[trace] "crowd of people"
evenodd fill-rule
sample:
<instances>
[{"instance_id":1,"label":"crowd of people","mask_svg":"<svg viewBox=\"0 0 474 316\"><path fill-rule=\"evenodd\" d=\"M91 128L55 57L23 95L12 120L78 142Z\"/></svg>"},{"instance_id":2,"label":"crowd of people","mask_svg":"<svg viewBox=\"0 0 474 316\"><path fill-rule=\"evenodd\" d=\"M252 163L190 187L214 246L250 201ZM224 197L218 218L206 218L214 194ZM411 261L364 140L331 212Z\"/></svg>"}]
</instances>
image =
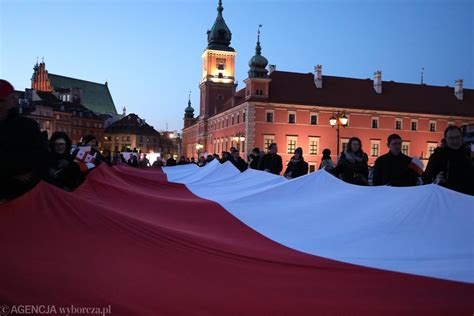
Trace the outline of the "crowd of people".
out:
<instances>
[{"instance_id":1,"label":"crowd of people","mask_svg":"<svg viewBox=\"0 0 474 316\"><path fill-rule=\"evenodd\" d=\"M249 168L277 175L281 174L284 168L282 158L278 153L277 144L272 143L265 152L255 147L245 161L240 155L239 150L232 146L229 152L198 157L197 161L193 158L180 157L178 161L171 157L165 161L159 159L151 164L146 154L141 154L136 150L123 153L117 152L113 154L108 150L99 151L97 139L92 135L83 136L80 144L73 145L67 134L63 132L54 132L48 140L47 132L41 132L36 122L19 114L16 109L12 86L4 80L0 80L0 203L13 199L32 189L41 179L66 190L74 190L83 182L90 169L102 163L113 165L126 164L133 167L149 167L174 166L194 163L201 167L214 160L224 163L230 161L241 173ZM361 139L355 137L350 139L345 150L336 162L332 161L330 149L324 149L319 169L323 169L344 181L352 184L363 185L413 186L421 184L435 183L459 192L474 195L474 169L470 149L464 144L462 131L457 126L450 126L445 130L442 145L436 149L429 159L428 165L422 174L412 167L413 159L402 153L402 138L396 134L390 135L387 140L388 152L376 160L372 170L372 177L369 177L368 155L363 151ZM297 147L282 176L288 179L297 178L308 173L308 164L304 158L302 148ZM81 152L82 148L88 148L87 152Z\"/></svg>"},{"instance_id":2,"label":"crowd of people","mask_svg":"<svg viewBox=\"0 0 474 316\"><path fill-rule=\"evenodd\" d=\"M323 169L340 179L348 183L365 186L372 185L378 186L383 185L402 187L434 183L462 193L474 195L474 166L470 147L463 143L463 135L461 129L456 126L449 126L445 131L441 145L432 154L424 171L414 163L414 159L402 153L402 137L397 134L390 135L387 140L388 152L377 158L373 166L369 168L368 155L363 151L361 139L354 137L350 138L346 148L337 161L333 162L330 149L324 149L319 169ZM203 156L196 162L190 160L182 156L177 163L171 158L166 162L166 166L195 163L199 166L203 166L216 159L221 163L229 161L242 172L248 168L268 172L279 176L283 170L282 156L278 155L277 144L273 143L268 147L268 151L264 153L258 148L254 148L246 161L241 158L238 151L235 147L231 147L229 152L222 152L222 158L218 154ZM308 165L303 156L303 149L299 146L287 164L283 176L288 179L296 178L308 174Z\"/></svg>"}]
</instances>

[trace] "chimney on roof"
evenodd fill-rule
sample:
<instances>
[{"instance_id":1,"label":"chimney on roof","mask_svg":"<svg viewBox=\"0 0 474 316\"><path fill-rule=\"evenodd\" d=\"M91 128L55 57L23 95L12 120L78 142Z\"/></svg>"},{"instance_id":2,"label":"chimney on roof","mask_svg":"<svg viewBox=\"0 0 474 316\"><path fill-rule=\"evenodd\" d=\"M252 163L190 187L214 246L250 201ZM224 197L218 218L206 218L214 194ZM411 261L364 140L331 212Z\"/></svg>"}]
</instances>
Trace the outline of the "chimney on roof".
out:
<instances>
[{"instance_id":1,"label":"chimney on roof","mask_svg":"<svg viewBox=\"0 0 474 316\"><path fill-rule=\"evenodd\" d=\"M274 64L270 64L269 67L269 76L272 72L276 71L276 65Z\"/></svg>"},{"instance_id":2,"label":"chimney on roof","mask_svg":"<svg viewBox=\"0 0 474 316\"><path fill-rule=\"evenodd\" d=\"M455 81L455 84L454 93L457 99L462 101L463 99L463 79L459 79Z\"/></svg>"},{"instance_id":3,"label":"chimney on roof","mask_svg":"<svg viewBox=\"0 0 474 316\"><path fill-rule=\"evenodd\" d=\"M319 64L314 67L314 81L317 88L322 88L322 65L319 65Z\"/></svg>"},{"instance_id":4,"label":"chimney on roof","mask_svg":"<svg viewBox=\"0 0 474 316\"><path fill-rule=\"evenodd\" d=\"M382 71L378 70L374 73L374 81L373 83L374 89L377 94L381 94L382 92Z\"/></svg>"}]
</instances>

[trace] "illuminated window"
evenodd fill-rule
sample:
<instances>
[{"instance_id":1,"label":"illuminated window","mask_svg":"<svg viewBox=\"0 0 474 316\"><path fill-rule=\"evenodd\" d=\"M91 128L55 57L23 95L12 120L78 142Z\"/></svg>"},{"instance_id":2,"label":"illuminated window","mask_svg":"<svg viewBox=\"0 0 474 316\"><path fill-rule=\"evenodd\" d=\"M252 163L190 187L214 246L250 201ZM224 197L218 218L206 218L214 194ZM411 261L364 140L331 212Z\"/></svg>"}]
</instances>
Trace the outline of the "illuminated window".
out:
<instances>
[{"instance_id":1,"label":"illuminated window","mask_svg":"<svg viewBox=\"0 0 474 316\"><path fill-rule=\"evenodd\" d=\"M224 70L226 65L226 59L218 58L216 60L216 66L218 70ZM222 74L221 72L220 75Z\"/></svg>"},{"instance_id":2,"label":"illuminated window","mask_svg":"<svg viewBox=\"0 0 474 316\"><path fill-rule=\"evenodd\" d=\"M287 136L287 153L289 154L293 154L296 148L297 142L297 137L295 136Z\"/></svg>"},{"instance_id":3,"label":"illuminated window","mask_svg":"<svg viewBox=\"0 0 474 316\"><path fill-rule=\"evenodd\" d=\"M427 157L425 158L429 158L432 155L434 151L438 146L438 144L436 143L427 143Z\"/></svg>"},{"instance_id":4,"label":"illuminated window","mask_svg":"<svg viewBox=\"0 0 474 316\"><path fill-rule=\"evenodd\" d=\"M403 142L402 145L402 153L408 156L410 151L410 143L408 142Z\"/></svg>"},{"instance_id":5,"label":"illuminated window","mask_svg":"<svg viewBox=\"0 0 474 316\"><path fill-rule=\"evenodd\" d=\"M274 143L274 135L264 135L264 145L263 143L264 149L269 149L267 148L271 145L270 144Z\"/></svg>"},{"instance_id":6,"label":"illuminated window","mask_svg":"<svg viewBox=\"0 0 474 316\"><path fill-rule=\"evenodd\" d=\"M309 152L308 150L309 155L317 155L318 153L319 141L319 137L309 137Z\"/></svg>"},{"instance_id":7,"label":"illuminated window","mask_svg":"<svg viewBox=\"0 0 474 316\"><path fill-rule=\"evenodd\" d=\"M371 140L371 156L374 157L378 157L379 155L380 145L380 141L378 140Z\"/></svg>"}]
</instances>

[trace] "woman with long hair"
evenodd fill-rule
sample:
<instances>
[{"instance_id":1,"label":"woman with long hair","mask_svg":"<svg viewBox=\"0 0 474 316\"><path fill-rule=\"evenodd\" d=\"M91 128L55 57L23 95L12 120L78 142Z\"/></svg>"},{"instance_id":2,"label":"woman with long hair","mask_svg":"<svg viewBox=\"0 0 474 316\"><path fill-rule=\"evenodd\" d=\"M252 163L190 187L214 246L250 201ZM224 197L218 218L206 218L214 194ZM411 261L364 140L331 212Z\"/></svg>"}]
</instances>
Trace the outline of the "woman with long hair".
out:
<instances>
[{"instance_id":1,"label":"woman with long hair","mask_svg":"<svg viewBox=\"0 0 474 316\"><path fill-rule=\"evenodd\" d=\"M342 153L336 166L333 170L333 173L342 180L349 183L359 185L369 185L368 180L368 156L363 152L362 148L362 144L360 139L356 137L352 137L349 141L344 152Z\"/></svg>"}]
</instances>

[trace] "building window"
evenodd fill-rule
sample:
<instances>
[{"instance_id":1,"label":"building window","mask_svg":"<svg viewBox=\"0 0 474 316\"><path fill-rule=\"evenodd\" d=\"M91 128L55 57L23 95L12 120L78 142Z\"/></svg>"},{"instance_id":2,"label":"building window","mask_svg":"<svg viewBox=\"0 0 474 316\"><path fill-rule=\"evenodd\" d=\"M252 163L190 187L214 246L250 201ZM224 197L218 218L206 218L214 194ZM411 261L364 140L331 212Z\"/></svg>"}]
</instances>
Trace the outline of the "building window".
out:
<instances>
[{"instance_id":1,"label":"building window","mask_svg":"<svg viewBox=\"0 0 474 316\"><path fill-rule=\"evenodd\" d=\"M430 127L429 125L430 132L436 132L436 122L432 121L430 123Z\"/></svg>"},{"instance_id":2,"label":"building window","mask_svg":"<svg viewBox=\"0 0 474 316\"><path fill-rule=\"evenodd\" d=\"M231 119L231 125L234 125L234 116L232 116Z\"/></svg>"},{"instance_id":3,"label":"building window","mask_svg":"<svg viewBox=\"0 0 474 316\"><path fill-rule=\"evenodd\" d=\"M311 114L310 119L310 124L313 125L317 125L318 123L318 118L317 114Z\"/></svg>"},{"instance_id":4,"label":"building window","mask_svg":"<svg viewBox=\"0 0 474 316\"><path fill-rule=\"evenodd\" d=\"M122 136L122 141L126 141L126 136Z\"/></svg>"},{"instance_id":5,"label":"building window","mask_svg":"<svg viewBox=\"0 0 474 316\"><path fill-rule=\"evenodd\" d=\"M296 113L294 112L289 112L288 115L288 123L293 124L295 124L296 120Z\"/></svg>"},{"instance_id":6,"label":"building window","mask_svg":"<svg viewBox=\"0 0 474 316\"><path fill-rule=\"evenodd\" d=\"M264 95L263 90L259 89L256 89L256 95L263 96Z\"/></svg>"},{"instance_id":7,"label":"building window","mask_svg":"<svg viewBox=\"0 0 474 316\"><path fill-rule=\"evenodd\" d=\"M246 120L246 113L244 110L242 118L242 122L245 122Z\"/></svg>"},{"instance_id":8,"label":"building window","mask_svg":"<svg viewBox=\"0 0 474 316\"><path fill-rule=\"evenodd\" d=\"M218 70L224 70L225 68L226 63L226 59L221 58L217 58L216 61L216 66Z\"/></svg>"},{"instance_id":9,"label":"building window","mask_svg":"<svg viewBox=\"0 0 474 316\"><path fill-rule=\"evenodd\" d=\"M410 148L410 143L408 142L403 142L402 145L402 153L408 156L409 156Z\"/></svg>"},{"instance_id":10,"label":"building window","mask_svg":"<svg viewBox=\"0 0 474 316\"><path fill-rule=\"evenodd\" d=\"M319 141L319 137L309 137L309 152L308 150L309 155L317 155L318 153Z\"/></svg>"},{"instance_id":11,"label":"building window","mask_svg":"<svg viewBox=\"0 0 474 316\"><path fill-rule=\"evenodd\" d=\"M289 154L293 154L296 148L297 141L297 137L293 136L287 136L287 153Z\"/></svg>"},{"instance_id":12,"label":"building window","mask_svg":"<svg viewBox=\"0 0 474 316\"><path fill-rule=\"evenodd\" d=\"M273 118L274 120L273 115L274 115L273 111L267 111L266 114L266 122L273 122Z\"/></svg>"},{"instance_id":13,"label":"building window","mask_svg":"<svg viewBox=\"0 0 474 316\"><path fill-rule=\"evenodd\" d=\"M412 120L411 123L411 129L412 131L416 131L417 129L417 122L416 120Z\"/></svg>"},{"instance_id":14,"label":"building window","mask_svg":"<svg viewBox=\"0 0 474 316\"><path fill-rule=\"evenodd\" d=\"M226 127L230 126L229 125L229 120L230 119L226 118Z\"/></svg>"},{"instance_id":15,"label":"building window","mask_svg":"<svg viewBox=\"0 0 474 316\"><path fill-rule=\"evenodd\" d=\"M241 115L237 114L236 119L237 124L241 123L240 122L240 116Z\"/></svg>"},{"instance_id":16,"label":"building window","mask_svg":"<svg viewBox=\"0 0 474 316\"><path fill-rule=\"evenodd\" d=\"M263 143L264 149L268 149L269 146L273 143L274 143L274 135L264 135L264 145Z\"/></svg>"},{"instance_id":17,"label":"building window","mask_svg":"<svg viewBox=\"0 0 474 316\"><path fill-rule=\"evenodd\" d=\"M139 142L142 143L143 143L143 138L141 135L139 138Z\"/></svg>"},{"instance_id":18,"label":"building window","mask_svg":"<svg viewBox=\"0 0 474 316\"><path fill-rule=\"evenodd\" d=\"M340 144L341 149L341 153L345 152L346 148L347 148L348 142L350 140L346 139L341 139Z\"/></svg>"},{"instance_id":19,"label":"building window","mask_svg":"<svg viewBox=\"0 0 474 316\"><path fill-rule=\"evenodd\" d=\"M402 128L402 120L400 119L396 119L395 124L395 129L397 130L401 130Z\"/></svg>"},{"instance_id":20,"label":"building window","mask_svg":"<svg viewBox=\"0 0 474 316\"><path fill-rule=\"evenodd\" d=\"M309 172L311 173L316 171L316 165L313 163L309 163Z\"/></svg>"},{"instance_id":21,"label":"building window","mask_svg":"<svg viewBox=\"0 0 474 316\"><path fill-rule=\"evenodd\" d=\"M378 140L371 140L371 156L374 157L378 157L379 155L380 145L380 141Z\"/></svg>"},{"instance_id":22,"label":"building window","mask_svg":"<svg viewBox=\"0 0 474 316\"><path fill-rule=\"evenodd\" d=\"M127 141L130 141L130 136L127 136Z\"/></svg>"},{"instance_id":23,"label":"building window","mask_svg":"<svg viewBox=\"0 0 474 316\"><path fill-rule=\"evenodd\" d=\"M432 154L433 154L434 150L438 147L437 143L427 143L427 157L425 157L429 159Z\"/></svg>"},{"instance_id":24,"label":"building window","mask_svg":"<svg viewBox=\"0 0 474 316\"><path fill-rule=\"evenodd\" d=\"M372 122L371 127L375 129L379 128L379 118L372 118Z\"/></svg>"}]
</instances>

